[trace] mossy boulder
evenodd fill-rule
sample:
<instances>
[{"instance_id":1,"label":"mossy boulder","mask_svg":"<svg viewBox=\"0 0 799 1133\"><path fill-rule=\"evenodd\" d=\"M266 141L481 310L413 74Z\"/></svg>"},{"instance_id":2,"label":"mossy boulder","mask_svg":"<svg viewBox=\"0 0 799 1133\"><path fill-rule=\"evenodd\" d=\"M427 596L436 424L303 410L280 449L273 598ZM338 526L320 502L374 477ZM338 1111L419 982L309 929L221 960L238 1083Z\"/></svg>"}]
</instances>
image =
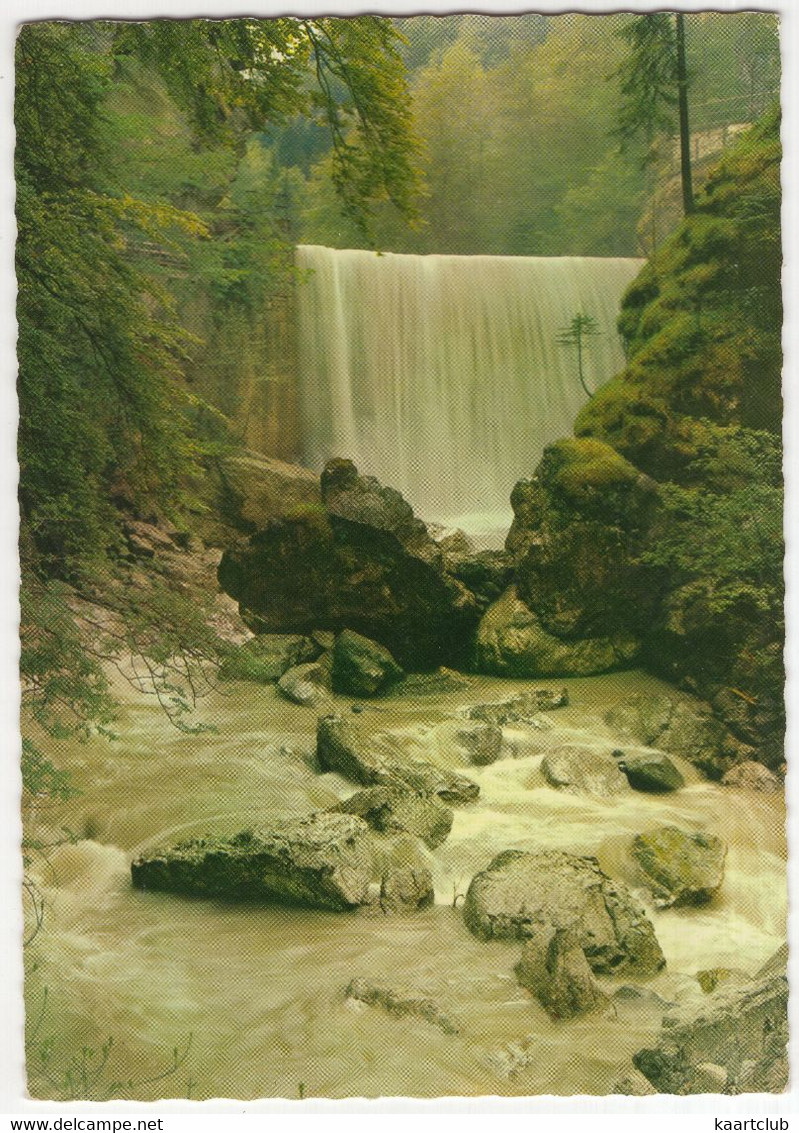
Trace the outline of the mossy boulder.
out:
<instances>
[{"instance_id":1,"label":"mossy boulder","mask_svg":"<svg viewBox=\"0 0 799 1133\"><path fill-rule=\"evenodd\" d=\"M360 477L350 461L332 461L322 476L322 505L299 508L293 513L270 521L245 544L232 547L224 553L218 572L221 587L239 602L242 617L256 633L287 632L307 634L314 630L352 630L385 646L403 667L423 669L462 662L481 610L469 588L447 571L441 551L400 495L368 477Z\"/></svg>"},{"instance_id":2,"label":"mossy boulder","mask_svg":"<svg viewBox=\"0 0 799 1133\"><path fill-rule=\"evenodd\" d=\"M519 597L534 611L546 631L563 639L596 638L616 633L623 628L634 634L646 626L659 590L657 573L641 563L641 549L658 503L657 486L609 446L596 440L571 438L547 447L536 472L531 493L538 497L528 513L536 526L527 536L527 552L517 565L516 582ZM521 524L517 521L514 543L520 543Z\"/></svg>"},{"instance_id":3,"label":"mossy boulder","mask_svg":"<svg viewBox=\"0 0 799 1133\"><path fill-rule=\"evenodd\" d=\"M520 597L515 586L511 586L499 600L491 606L481 620L476 633L473 665L476 671L510 677L586 676L605 672L631 664L639 652L639 642L629 633L622 630L611 636L565 640L545 630L539 618Z\"/></svg>"},{"instance_id":4,"label":"mossy boulder","mask_svg":"<svg viewBox=\"0 0 799 1133\"><path fill-rule=\"evenodd\" d=\"M387 834L404 831L422 839L429 848L434 849L445 841L451 830L453 819L453 812L438 801L437 797L419 794L403 784L393 786L378 786L360 791L332 809L336 812L359 815L377 832Z\"/></svg>"},{"instance_id":5,"label":"mossy boulder","mask_svg":"<svg viewBox=\"0 0 799 1133\"><path fill-rule=\"evenodd\" d=\"M719 837L699 832L689 833L672 826L665 826L635 837L631 849L632 856L641 872L644 882L653 894L655 904L660 907L707 904L720 887L723 879L726 845Z\"/></svg>"},{"instance_id":6,"label":"mossy boulder","mask_svg":"<svg viewBox=\"0 0 799 1133\"><path fill-rule=\"evenodd\" d=\"M220 668L220 679L250 681L263 684L275 682L289 669L297 665L313 661L320 655L322 649L308 636L293 634L262 634L251 638L240 645L229 647Z\"/></svg>"}]
</instances>

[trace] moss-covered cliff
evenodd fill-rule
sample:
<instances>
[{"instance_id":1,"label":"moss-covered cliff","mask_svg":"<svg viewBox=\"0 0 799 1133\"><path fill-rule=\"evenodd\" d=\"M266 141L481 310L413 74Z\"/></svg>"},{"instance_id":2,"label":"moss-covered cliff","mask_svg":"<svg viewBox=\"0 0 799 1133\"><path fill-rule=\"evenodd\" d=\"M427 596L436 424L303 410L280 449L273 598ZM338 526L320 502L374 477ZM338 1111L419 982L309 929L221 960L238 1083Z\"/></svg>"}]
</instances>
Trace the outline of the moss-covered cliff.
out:
<instances>
[{"instance_id":1,"label":"moss-covered cliff","mask_svg":"<svg viewBox=\"0 0 799 1133\"><path fill-rule=\"evenodd\" d=\"M566 641L620 633L632 634L640 643L640 658L647 667L704 697L747 750L772 767L781 764L783 727L782 506L779 435L781 358L779 116L774 111L729 150L698 201L696 214L686 218L640 273L625 297L619 324L629 350L627 368L586 404L575 425L576 436L548 448L532 481L518 484L511 499L517 516L507 546L517 561L516 592L548 632Z\"/></svg>"}]
</instances>

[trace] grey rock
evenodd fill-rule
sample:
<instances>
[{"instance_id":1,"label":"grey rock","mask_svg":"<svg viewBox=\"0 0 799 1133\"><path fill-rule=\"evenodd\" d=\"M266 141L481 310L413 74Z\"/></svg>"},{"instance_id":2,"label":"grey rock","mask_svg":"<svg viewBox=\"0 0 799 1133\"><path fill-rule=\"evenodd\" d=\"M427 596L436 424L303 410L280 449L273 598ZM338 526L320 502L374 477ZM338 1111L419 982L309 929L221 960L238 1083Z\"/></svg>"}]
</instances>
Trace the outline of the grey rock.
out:
<instances>
[{"instance_id":1,"label":"grey rock","mask_svg":"<svg viewBox=\"0 0 799 1133\"><path fill-rule=\"evenodd\" d=\"M751 760L745 760L730 768L722 777L721 782L724 786L765 793L778 792L783 788L778 778L762 764Z\"/></svg>"},{"instance_id":2,"label":"grey rock","mask_svg":"<svg viewBox=\"0 0 799 1133\"><path fill-rule=\"evenodd\" d=\"M342 911L368 903L370 885L375 878L374 849L366 822L354 815L320 813L304 819L291 821L267 830L245 831L229 839L197 839L166 849L149 852L132 863L132 881L136 888L229 899L256 899Z\"/></svg>"},{"instance_id":3,"label":"grey rock","mask_svg":"<svg viewBox=\"0 0 799 1133\"><path fill-rule=\"evenodd\" d=\"M348 778L365 786L380 785L406 785L418 793L426 796L437 795L445 802L466 803L474 801L479 796L479 786L465 777L424 762L411 760L404 761L381 754L354 720L335 716L326 716L319 719L317 726L317 758L323 770L336 771Z\"/></svg>"},{"instance_id":4,"label":"grey rock","mask_svg":"<svg viewBox=\"0 0 799 1133\"><path fill-rule=\"evenodd\" d=\"M321 493L324 506L330 516L392 534L408 553L428 563L440 566L442 554L423 521L415 517L411 507L395 489L381 485L374 477L360 475L351 459L335 458L326 464L321 477Z\"/></svg>"},{"instance_id":5,"label":"grey rock","mask_svg":"<svg viewBox=\"0 0 799 1133\"><path fill-rule=\"evenodd\" d=\"M468 761L478 766L488 765L496 761L500 756L502 744L502 730L497 724L477 722L468 726L458 728L454 737L455 743L466 755Z\"/></svg>"},{"instance_id":6,"label":"grey rock","mask_svg":"<svg viewBox=\"0 0 799 1133\"><path fill-rule=\"evenodd\" d=\"M332 653L332 681L334 691L345 695L364 696L374 696L403 676L403 671L389 651L378 643L351 630L345 629L335 637Z\"/></svg>"},{"instance_id":7,"label":"grey rock","mask_svg":"<svg viewBox=\"0 0 799 1133\"><path fill-rule=\"evenodd\" d=\"M618 763L619 768L624 772L631 787L640 791L652 793L663 793L677 790L685 784L684 777L665 753L653 751L646 753L625 753Z\"/></svg>"},{"instance_id":8,"label":"grey rock","mask_svg":"<svg viewBox=\"0 0 799 1133\"><path fill-rule=\"evenodd\" d=\"M277 682L277 688L287 699L304 707L319 708L329 698L327 685L328 675L323 666L315 661L301 665L295 666L285 672Z\"/></svg>"},{"instance_id":9,"label":"grey rock","mask_svg":"<svg viewBox=\"0 0 799 1133\"><path fill-rule=\"evenodd\" d=\"M380 892L380 906L383 911L412 911L424 908L434 903L434 892L432 874L428 868L408 867L393 868L382 877Z\"/></svg>"},{"instance_id":10,"label":"grey rock","mask_svg":"<svg viewBox=\"0 0 799 1133\"><path fill-rule=\"evenodd\" d=\"M674 698L663 694L645 695L641 694L627 699L613 706L605 715L605 721L621 734L646 746L659 748L681 756L696 766L711 778L718 779L740 758L741 745L702 702Z\"/></svg>"},{"instance_id":11,"label":"grey rock","mask_svg":"<svg viewBox=\"0 0 799 1133\"><path fill-rule=\"evenodd\" d=\"M378 1007L391 1015L401 1017L417 1017L440 1028L447 1034L459 1034L460 1027L431 999L415 994L378 986L364 979L353 979L345 991L346 997L368 1005Z\"/></svg>"},{"instance_id":12,"label":"grey rock","mask_svg":"<svg viewBox=\"0 0 799 1133\"><path fill-rule=\"evenodd\" d=\"M571 744L562 746L546 754L540 765L548 784L575 794L585 793L601 797L612 797L628 793L630 789L629 783L616 762L608 752L589 747Z\"/></svg>"},{"instance_id":13,"label":"grey rock","mask_svg":"<svg viewBox=\"0 0 799 1133\"><path fill-rule=\"evenodd\" d=\"M568 690L563 688L559 690L541 689L524 692L500 702L490 702L469 707L466 713L468 718L501 726L513 723L533 723L541 712L567 706L569 702Z\"/></svg>"},{"instance_id":14,"label":"grey rock","mask_svg":"<svg viewBox=\"0 0 799 1133\"><path fill-rule=\"evenodd\" d=\"M253 452L245 452L221 457L215 472L221 513L226 520L243 532L251 532L266 525L268 521L302 507L319 506L321 499L318 477L310 470Z\"/></svg>"},{"instance_id":15,"label":"grey rock","mask_svg":"<svg viewBox=\"0 0 799 1133\"><path fill-rule=\"evenodd\" d=\"M609 1092L613 1095L634 1096L650 1096L658 1093L641 1072L633 1068L614 1083Z\"/></svg>"},{"instance_id":16,"label":"grey rock","mask_svg":"<svg viewBox=\"0 0 799 1133\"><path fill-rule=\"evenodd\" d=\"M421 795L403 786L376 786L359 792L332 809L344 813L355 814L363 818L375 831L388 834L404 830L422 839L430 849L435 848L446 840L452 827L453 812L434 798Z\"/></svg>"},{"instance_id":17,"label":"grey rock","mask_svg":"<svg viewBox=\"0 0 799 1133\"><path fill-rule=\"evenodd\" d=\"M652 893L657 907L704 904L709 901L722 884L726 844L717 836L700 833L687 833L674 826L665 826L653 831L635 836L631 848L632 856L640 869L645 883Z\"/></svg>"},{"instance_id":18,"label":"grey rock","mask_svg":"<svg viewBox=\"0 0 799 1133\"><path fill-rule=\"evenodd\" d=\"M701 1001L677 1009L665 1017L656 1046L638 1051L633 1058L634 1064L659 1092L681 1095L705 1092L732 1094L747 1092L780 1092L786 1088L788 1079L787 1051L788 1025L787 1019L788 987L785 973L776 973L741 986L718 990Z\"/></svg>"},{"instance_id":19,"label":"grey rock","mask_svg":"<svg viewBox=\"0 0 799 1133\"><path fill-rule=\"evenodd\" d=\"M608 877L601 871L595 858L578 856L555 850L532 852L509 850L498 855L487 868L472 879L464 904L464 919L468 928L481 939L502 938L526 938L547 927L572 929L593 971L602 973L629 970L647 974L660 970L665 962L651 925L643 910L633 899L624 886Z\"/></svg>"},{"instance_id":20,"label":"grey rock","mask_svg":"<svg viewBox=\"0 0 799 1133\"><path fill-rule=\"evenodd\" d=\"M572 930L563 928L558 929L549 925L538 930L525 943L521 958L515 969L519 983L533 993L552 1018L565 1019L595 1011L607 1004L607 997L596 984L584 952Z\"/></svg>"}]
</instances>

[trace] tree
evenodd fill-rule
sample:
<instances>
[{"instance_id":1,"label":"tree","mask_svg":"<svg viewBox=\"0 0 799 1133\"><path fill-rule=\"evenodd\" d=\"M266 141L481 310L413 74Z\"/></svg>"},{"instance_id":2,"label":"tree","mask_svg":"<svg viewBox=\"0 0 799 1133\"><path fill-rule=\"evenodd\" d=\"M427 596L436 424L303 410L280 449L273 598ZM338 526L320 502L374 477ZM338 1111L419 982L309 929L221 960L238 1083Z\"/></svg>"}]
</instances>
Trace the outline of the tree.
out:
<instances>
[{"instance_id":1,"label":"tree","mask_svg":"<svg viewBox=\"0 0 799 1133\"><path fill-rule=\"evenodd\" d=\"M595 319L591 316L584 313L577 313L572 319L568 327L562 329L557 340L560 345L575 346L577 351L577 364L578 376L581 386L590 399L593 395L585 383L583 368L583 353L587 339L601 334Z\"/></svg>"},{"instance_id":2,"label":"tree","mask_svg":"<svg viewBox=\"0 0 799 1133\"><path fill-rule=\"evenodd\" d=\"M665 132L670 138L674 133L674 107L677 106L680 143L680 165L684 212L688 216L694 209L690 155L690 138L687 95L688 85L685 51L684 16L677 12L673 22L669 13L659 12L631 17L619 33L628 45L628 54L618 70L622 100L619 111L617 132L624 143L637 136L643 136L649 151L658 133Z\"/></svg>"},{"instance_id":3,"label":"tree","mask_svg":"<svg viewBox=\"0 0 799 1133\"><path fill-rule=\"evenodd\" d=\"M108 96L121 66L132 58L159 75L179 110L185 115L196 147L225 144L242 153L252 128L300 112L324 122L331 133L335 184L348 214L366 232L374 202L387 200L406 215L413 215L416 178L408 96L390 23L366 16L359 19L37 23L23 27L17 41L16 129L20 507L21 515L24 704L46 735L107 721L108 704L100 666L128 650L144 658L158 694L178 722L186 704L169 657L205 660L213 648L191 610L166 594L147 613L121 592L110 598L109 574L124 543L119 507L176 516L183 497L183 485L204 452L191 420L199 405L183 375L196 341L175 320L173 297L134 254L143 237L169 249L178 235L202 241L209 230L197 216L159 200L141 200L120 183L102 125ZM119 615L113 633L99 635L75 614L75 593L110 601ZM240 213L248 208L243 188L237 201Z\"/></svg>"}]
</instances>

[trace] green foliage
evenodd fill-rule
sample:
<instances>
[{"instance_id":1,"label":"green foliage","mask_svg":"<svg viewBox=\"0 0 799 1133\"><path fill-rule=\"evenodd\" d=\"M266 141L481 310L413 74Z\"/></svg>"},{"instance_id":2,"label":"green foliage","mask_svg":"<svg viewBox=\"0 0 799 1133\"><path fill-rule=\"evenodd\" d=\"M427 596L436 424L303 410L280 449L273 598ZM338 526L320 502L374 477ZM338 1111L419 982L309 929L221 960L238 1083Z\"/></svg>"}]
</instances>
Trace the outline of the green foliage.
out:
<instances>
[{"instance_id":1,"label":"green foliage","mask_svg":"<svg viewBox=\"0 0 799 1133\"><path fill-rule=\"evenodd\" d=\"M656 478L690 483L693 476L689 421L705 418L717 426L778 432L781 418L781 356L779 114L774 110L728 150L697 200L697 209L656 251L624 297L619 327L627 346L628 364L624 372L603 388L581 412L575 425L578 435L601 437Z\"/></svg>"},{"instance_id":2,"label":"green foliage","mask_svg":"<svg viewBox=\"0 0 799 1133\"><path fill-rule=\"evenodd\" d=\"M621 95L617 131L624 144L642 134L648 149L658 133L665 132L670 135L675 132L675 108L677 101L677 59L674 23L670 13L656 12L629 18L618 33L627 45L627 53L617 71Z\"/></svg>"}]
</instances>

